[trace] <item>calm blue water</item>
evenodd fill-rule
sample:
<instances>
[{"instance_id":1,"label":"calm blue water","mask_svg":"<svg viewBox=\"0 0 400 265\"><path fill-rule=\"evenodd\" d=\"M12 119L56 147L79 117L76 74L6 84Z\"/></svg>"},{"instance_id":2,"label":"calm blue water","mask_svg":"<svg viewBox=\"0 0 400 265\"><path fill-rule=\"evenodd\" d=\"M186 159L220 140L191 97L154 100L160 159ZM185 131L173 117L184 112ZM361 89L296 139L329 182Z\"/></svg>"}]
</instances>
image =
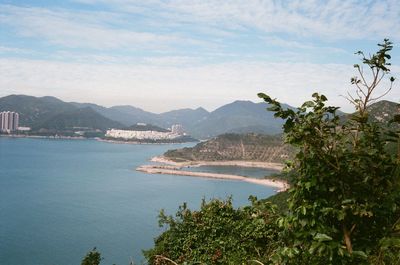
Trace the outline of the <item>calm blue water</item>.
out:
<instances>
[{"instance_id":1,"label":"calm blue water","mask_svg":"<svg viewBox=\"0 0 400 265\"><path fill-rule=\"evenodd\" d=\"M188 171L203 172L209 172L225 174L230 174L250 177L257 178L263 178L270 175L274 173L277 173L279 171L262 168L239 167L234 166L202 166L198 167L188 167L183 169Z\"/></svg>"},{"instance_id":2,"label":"calm blue water","mask_svg":"<svg viewBox=\"0 0 400 265\"><path fill-rule=\"evenodd\" d=\"M157 217L159 211L162 207L169 213L174 213L182 202L187 202L191 208L198 208L203 197L207 199L214 197L225 198L232 194L236 205L247 204L247 197L252 194L261 198L273 195L273 189L242 182L204 179L189 177L162 175L151 175L134 171L136 167L144 163L151 157L183 145L135 145L113 144L87 140L12 139L0 137L0 264L9 265L66 265L79 264L86 252L96 246L105 258L101 264L128 265L131 256L137 262L143 261L141 250L152 246L154 237L162 231L158 226Z\"/></svg>"}]
</instances>

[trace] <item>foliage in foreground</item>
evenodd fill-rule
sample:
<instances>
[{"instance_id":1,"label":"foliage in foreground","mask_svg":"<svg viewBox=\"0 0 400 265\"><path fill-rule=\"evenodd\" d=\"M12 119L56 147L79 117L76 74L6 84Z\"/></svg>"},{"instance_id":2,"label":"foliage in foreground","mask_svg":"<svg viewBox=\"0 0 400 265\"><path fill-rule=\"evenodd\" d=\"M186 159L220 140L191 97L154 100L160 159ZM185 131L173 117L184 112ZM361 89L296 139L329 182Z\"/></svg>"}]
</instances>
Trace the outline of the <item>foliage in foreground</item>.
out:
<instances>
[{"instance_id":1,"label":"foliage in foreground","mask_svg":"<svg viewBox=\"0 0 400 265\"><path fill-rule=\"evenodd\" d=\"M200 210L196 211L192 211L184 204L180 207L175 217L171 216L166 216L163 211L160 214L160 225L169 227L166 231L157 238L153 250L143 251L150 264L172 264L164 259L165 256L181 265L187 261L190 265L195 261L200 261L206 264L241 264L252 259L260 259L269 251L273 250L273 246L277 239L277 226L276 221L278 216L275 208L271 203L251 197L251 206L236 209L233 207L231 198L225 201L217 200L212 200L207 203L203 200ZM271 246L271 249L266 249L266 245Z\"/></svg>"},{"instance_id":2,"label":"foliage in foreground","mask_svg":"<svg viewBox=\"0 0 400 265\"><path fill-rule=\"evenodd\" d=\"M241 209L233 209L230 201L223 202L214 200L209 203L203 203L199 211L192 211L182 206L175 217L160 215L160 223L170 228L156 239L155 247L144 254L152 264L168 264L163 257L167 257L178 263L239 264L257 260L267 264L305 265L312 264L362 264L395 265L400 263L400 133L387 124L379 124L369 119L368 106L380 97L375 96L376 89L381 81L389 72L391 43L386 39L376 54L366 58L362 52L358 52L365 66L372 74L372 78L369 82L362 66L354 65L360 76L351 78L351 82L356 88L355 95L348 94L348 99L355 107L357 112L345 122L341 122L336 112L339 108L326 105L327 97L316 93L297 110L284 109L280 103L262 92L258 95L271 105L269 110L275 112L276 117L284 119L285 142L297 148L298 152L293 162L288 165L295 173L289 193L288 211L280 214L267 202L253 200L252 205ZM394 143L399 146L397 154L389 151L387 146ZM389 79L390 88L383 95L390 91L394 78ZM399 122L400 116L396 115L392 121Z\"/></svg>"},{"instance_id":3,"label":"foliage in foreground","mask_svg":"<svg viewBox=\"0 0 400 265\"><path fill-rule=\"evenodd\" d=\"M95 247L90 251L89 251L83 259L81 263L81 265L99 265L102 259L100 252L97 251L96 247Z\"/></svg>"}]
</instances>

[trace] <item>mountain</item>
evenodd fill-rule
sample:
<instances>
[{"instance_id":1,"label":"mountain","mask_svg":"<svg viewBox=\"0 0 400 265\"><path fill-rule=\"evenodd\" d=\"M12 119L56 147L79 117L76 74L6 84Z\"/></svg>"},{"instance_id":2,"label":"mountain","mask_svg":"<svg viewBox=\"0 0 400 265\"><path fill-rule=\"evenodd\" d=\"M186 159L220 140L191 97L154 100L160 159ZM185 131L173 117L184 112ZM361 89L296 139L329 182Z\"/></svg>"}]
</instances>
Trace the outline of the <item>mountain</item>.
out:
<instances>
[{"instance_id":1,"label":"mountain","mask_svg":"<svg viewBox=\"0 0 400 265\"><path fill-rule=\"evenodd\" d=\"M72 111L76 109L73 105L64 102L56 98L52 97L37 97L21 95L12 95L0 98L0 111L14 111L20 113L20 125L25 126L33 127L42 122L58 114L65 112Z\"/></svg>"},{"instance_id":2,"label":"mountain","mask_svg":"<svg viewBox=\"0 0 400 265\"><path fill-rule=\"evenodd\" d=\"M105 130L111 128L122 128L123 126L121 123L111 120L101 115L90 107L81 108L70 111L64 112L53 116L42 123L40 123L33 128L34 130L45 129L49 130L60 131L78 129L96 129Z\"/></svg>"},{"instance_id":3,"label":"mountain","mask_svg":"<svg viewBox=\"0 0 400 265\"><path fill-rule=\"evenodd\" d=\"M213 137L225 133L245 133L252 132L272 134L277 134L281 132L282 121L274 118L272 113L266 111L267 103L254 103L250 101L235 101L235 102L225 105L212 112L209 112L203 108L190 109L190 108L169 111L159 114L148 112L136 107L125 105L106 108L98 105L87 103L71 103L78 107L90 107L104 116L108 118L119 122L127 126L138 123L153 124L157 126L166 128L170 127L174 124L182 124L186 132L194 137L203 139Z\"/></svg>"},{"instance_id":4,"label":"mountain","mask_svg":"<svg viewBox=\"0 0 400 265\"><path fill-rule=\"evenodd\" d=\"M385 100L383 100L372 104L368 107L370 120L371 119L377 122L388 122L392 119L393 119L395 114L400 114L400 104L393 102Z\"/></svg>"},{"instance_id":5,"label":"mountain","mask_svg":"<svg viewBox=\"0 0 400 265\"><path fill-rule=\"evenodd\" d=\"M88 120L77 120L75 127L86 127L97 126L100 128L107 128L112 125L118 128L125 128L140 123L152 124L159 127L168 128L175 124L182 124L186 132L196 138L201 139L208 139L224 133L247 133L251 132L263 134L280 134L282 131L283 120L274 118L273 113L266 110L268 106L266 102L256 103L249 101L236 101L222 106L213 111L209 112L203 108L174 110L158 114L146 111L142 109L127 105L115 106L109 108L90 103L78 103L74 102L68 103L53 97L35 97L20 95L13 95L0 98L0 111L8 110L15 111L20 113L20 122L21 126L27 126L37 128L42 124L57 115L69 113L67 115L81 115L81 112L74 112L74 110L83 109L87 109L82 113L86 113L88 107L106 119L95 118L96 123L92 123ZM386 101L380 101L370 106L370 117L378 121L386 121L391 119L395 113L399 113L399 108L397 103ZM47 123L44 125L51 127L68 126L72 125L72 118L61 115L63 121L51 126ZM338 113L343 116L343 119L349 118L349 114ZM293 108L293 107L283 104L284 108ZM50 121L57 123L55 118ZM113 124L109 120L117 122ZM90 116L88 113L86 117Z\"/></svg>"},{"instance_id":6,"label":"mountain","mask_svg":"<svg viewBox=\"0 0 400 265\"><path fill-rule=\"evenodd\" d=\"M390 123L388 122L393 119L395 115L399 115L400 113L400 104L398 103L386 100L382 100L372 104L367 107L368 111L368 116L369 120L379 123L386 124ZM343 123L352 118L352 116L356 114L356 112L354 113L344 113L341 117L341 119ZM391 126L400 127L398 124L393 123Z\"/></svg>"},{"instance_id":7,"label":"mountain","mask_svg":"<svg viewBox=\"0 0 400 265\"><path fill-rule=\"evenodd\" d=\"M159 114L148 112L136 107L124 105L107 108L92 104L86 104L81 106L90 106L105 117L119 122L127 126L138 123L142 123L153 124L157 126L166 128L170 127L174 124L182 124L186 132L194 137L203 139L213 137L223 133L245 133L252 132L272 134L277 134L281 132L282 121L274 118L272 113L266 111L267 103L254 103L250 101L235 101L235 102L225 105L212 112L209 112L203 108L191 109L189 108L169 111Z\"/></svg>"},{"instance_id":8,"label":"mountain","mask_svg":"<svg viewBox=\"0 0 400 265\"><path fill-rule=\"evenodd\" d=\"M117 111L123 115L126 115L121 117L116 117L113 119L120 121L129 126L138 123L145 123L156 124L160 126L165 126L165 125L160 118L158 114L156 114L142 110L142 109L127 105L123 105L119 106L114 106L108 109L113 111ZM124 121L120 119L127 119L125 123ZM128 119L129 116L129 121Z\"/></svg>"},{"instance_id":9,"label":"mountain","mask_svg":"<svg viewBox=\"0 0 400 265\"><path fill-rule=\"evenodd\" d=\"M107 118L118 122L126 126L129 126L135 124L139 122L143 122L147 121L147 118L146 113L143 118L142 115L138 114L139 115L128 113L127 112L118 110L118 107L114 107L108 108L95 104L91 103L83 103L71 102L71 104L72 104L78 108L84 108L89 107L91 108L103 116Z\"/></svg>"},{"instance_id":10,"label":"mountain","mask_svg":"<svg viewBox=\"0 0 400 265\"><path fill-rule=\"evenodd\" d=\"M167 122L167 126L171 126L171 125L179 123L179 124L183 125L183 127L188 129L193 128L193 126L202 122L207 119L207 118L210 114L208 111L203 108L199 107L201 108L193 109L187 108L185 109L175 110L159 114L161 120Z\"/></svg>"},{"instance_id":11,"label":"mountain","mask_svg":"<svg viewBox=\"0 0 400 265\"><path fill-rule=\"evenodd\" d=\"M280 136L274 136L249 133L251 134L224 134L204 142L202 142L191 148L185 148L167 151L164 156L175 161L228 161L239 160L252 161L275 162L282 162L290 157L293 153L292 148L286 145L284 145Z\"/></svg>"},{"instance_id":12,"label":"mountain","mask_svg":"<svg viewBox=\"0 0 400 265\"><path fill-rule=\"evenodd\" d=\"M267 103L254 103L250 101L235 101L235 102L222 106L209 114L209 115L189 129L189 133L195 137L206 138L229 132L234 133L244 133L251 132L273 134L277 134L282 132L281 128L283 123L281 119L276 119L271 112L266 111ZM287 105L283 107L291 107Z\"/></svg>"},{"instance_id":13,"label":"mountain","mask_svg":"<svg viewBox=\"0 0 400 265\"><path fill-rule=\"evenodd\" d=\"M142 131L148 131L165 132L169 132L169 130L167 130L158 126L153 125L149 124L137 124L124 128L124 130Z\"/></svg>"},{"instance_id":14,"label":"mountain","mask_svg":"<svg viewBox=\"0 0 400 265\"><path fill-rule=\"evenodd\" d=\"M81 127L104 130L111 127L120 128L125 127L121 123L114 121L103 116L98 112L102 107L94 104L78 105L78 103L68 103L53 97L37 97L22 95L12 95L0 98L0 111L14 111L19 113L20 122L20 126L25 126L32 127L33 131L37 131L41 129L57 131L67 130L76 127Z\"/></svg>"}]
</instances>

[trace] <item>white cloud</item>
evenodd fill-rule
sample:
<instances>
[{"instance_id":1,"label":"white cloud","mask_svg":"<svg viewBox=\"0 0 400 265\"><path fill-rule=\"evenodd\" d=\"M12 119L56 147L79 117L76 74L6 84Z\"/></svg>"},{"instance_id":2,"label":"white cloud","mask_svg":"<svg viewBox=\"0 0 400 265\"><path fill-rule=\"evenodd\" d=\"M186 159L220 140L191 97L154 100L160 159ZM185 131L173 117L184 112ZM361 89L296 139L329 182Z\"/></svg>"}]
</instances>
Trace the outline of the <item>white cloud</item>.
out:
<instances>
[{"instance_id":1,"label":"white cloud","mask_svg":"<svg viewBox=\"0 0 400 265\"><path fill-rule=\"evenodd\" d=\"M171 34L166 35L116 28L109 25L113 23L121 22L122 18L116 14L108 12L80 12L63 10L59 9L53 10L41 8L29 7L20 7L5 5L0 5L0 23L6 24L16 29L17 33L22 36L42 39L47 41L52 44L59 45L70 48L82 48L105 49L126 48L135 49L140 48L141 50L167 47L168 45L190 41Z\"/></svg>"},{"instance_id":2,"label":"white cloud","mask_svg":"<svg viewBox=\"0 0 400 265\"><path fill-rule=\"evenodd\" d=\"M0 46L0 53L25 53L26 51L22 49L11 47L4 46Z\"/></svg>"},{"instance_id":3,"label":"white cloud","mask_svg":"<svg viewBox=\"0 0 400 265\"><path fill-rule=\"evenodd\" d=\"M346 1L338 0L283 0L279 1L265 0L249 0L245 1L239 0L226 1L220 0L178 0L170 1L106 0L80 0L88 4L103 3L125 12L142 13L147 11L147 15L161 16L173 21L183 22L193 24L202 24L207 23L210 27L237 29L255 28L267 33L284 33L299 36L319 37L325 39L337 40L350 39L372 39L389 37L395 40L400 40L400 5L398 0L369 1L359 0Z\"/></svg>"},{"instance_id":4,"label":"white cloud","mask_svg":"<svg viewBox=\"0 0 400 265\"><path fill-rule=\"evenodd\" d=\"M18 59L0 59L0 87L9 89L0 91L2 97L11 93L35 95L53 95L69 101L87 101L106 105L129 104L143 108L147 110L159 112L178 108L204 106L210 110L232 101L242 99L257 101L256 93L265 92L282 101L294 105L298 105L310 97L313 92L317 91L326 94L332 104L344 106L349 111L348 106L340 96L345 94L350 88L349 79L353 72L352 66L333 64L324 65L295 63L270 63L248 62L225 63L181 68L176 66L164 65L146 65L134 64L128 65L67 63ZM399 91L395 89L387 98L398 101L400 97ZM394 74L399 76L400 69L394 67Z\"/></svg>"},{"instance_id":5,"label":"white cloud","mask_svg":"<svg viewBox=\"0 0 400 265\"><path fill-rule=\"evenodd\" d=\"M41 60L0 58L0 96L15 93L35 95L51 95L72 101L88 101L106 105L131 104L148 110L163 111L177 108L202 106L211 109L238 99L258 100L256 96L257 92L265 92L289 104L298 105L305 100L316 90L327 95L333 104L348 107L341 96L350 89L349 78L354 74L351 66L339 64L321 64L305 63L307 56L328 56L344 52L340 49L314 40L318 38L329 44L329 40L374 39L385 37L400 41L400 6L397 0L388 0L376 2L330 0L326 1L301 0L285 1L251 0L192 0L152 1L126 0L78 0L82 3L108 5L112 10L108 12L37 8L0 5L0 25L8 27L6 32L15 32L19 36L42 40L36 58L48 58ZM251 50L253 40L266 42L284 49L260 52ZM25 50L0 45L0 53L21 55ZM394 89L387 98L396 101L400 100L400 93ZM400 76L400 68L392 67L395 75ZM46 48L49 43L53 45L48 54ZM297 53L285 48L299 49Z\"/></svg>"},{"instance_id":6,"label":"white cloud","mask_svg":"<svg viewBox=\"0 0 400 265\"><path fill-rule=\"evenodd\" d=\"M280 47L287 48L299 49L308 50L313 50L313 51L317 50L321 50L336 53L345 53L347 52L343 49L332 47L317 46L310 43L307 43L280 38L276 36L268 36L263 38L268 44Z\"/></svg>"}]
</instances>

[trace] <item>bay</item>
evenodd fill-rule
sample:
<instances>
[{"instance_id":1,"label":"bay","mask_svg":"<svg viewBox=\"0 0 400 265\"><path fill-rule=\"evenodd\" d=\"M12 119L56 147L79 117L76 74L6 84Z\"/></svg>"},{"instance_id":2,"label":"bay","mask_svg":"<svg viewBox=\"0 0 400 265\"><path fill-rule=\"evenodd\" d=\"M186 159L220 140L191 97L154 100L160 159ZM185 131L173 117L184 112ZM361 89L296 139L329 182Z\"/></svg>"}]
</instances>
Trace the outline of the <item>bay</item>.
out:
<instances>
[{"instance_id":1,"label":"bay","mask_svg":"<svg viewBox=\"0 0 400 265\"><path fill-rule=\"evenodd\" d=\"M59 140L0 137L0 264L15 265L66 265L79 264L86 252L96 246L104 258L101 264L112 264L123 265L128 264L131 258L138 264L144 260L140 250L152 247L154 238L164 230L158 227L157 217L159 210L163 208L170 214L175 213L179 205L186 201L191 208L198 208L202 199L233 197L234 205L239 206L248 204L248 195L254 195L260 198L268 197L274 193L273 188L235 181L217 180L165 175L151 175L135 171L137 166L147 163L151 157L164 153L166 150L190 145L175 144L161 145L148 145L114 144L89 140Z\"/></svg>"}]
</instances>

